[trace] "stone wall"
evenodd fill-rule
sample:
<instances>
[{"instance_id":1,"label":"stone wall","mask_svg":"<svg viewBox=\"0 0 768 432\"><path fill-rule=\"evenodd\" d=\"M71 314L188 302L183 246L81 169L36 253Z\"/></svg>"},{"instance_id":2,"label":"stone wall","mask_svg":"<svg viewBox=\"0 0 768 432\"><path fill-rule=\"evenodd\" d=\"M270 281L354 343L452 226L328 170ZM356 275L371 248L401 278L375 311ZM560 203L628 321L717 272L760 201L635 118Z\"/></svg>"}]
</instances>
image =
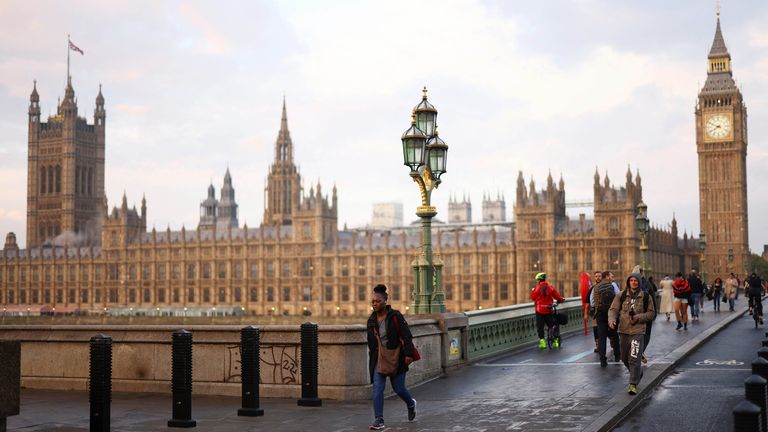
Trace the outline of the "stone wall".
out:
<instances>
[{"instance_id":1,"label":"stone wall","mask_svg":"<svg viewBox=\"0 0 768 432\"><path fill-rule=\"evenodd\" d=\"M90 337L101 332L113 338L113 390L117 392L170 392L171 366L171 335L177 326L6 326L0 332L0 339L21 341L21 366L22 388L87 390ZM364 399L371 395L365 325L319 326L319 397L331 399ZM240 396L240 357L239 348L240 326L187 326L193 334L193 378L195 394ZM300 326L261 326L261 397L300 398ZM409 383L418 383L443 374L442 332L436 319L411 321L414 342L422 355L422 360L414 364L408 376Z\"/></svg>"}]
</instances>

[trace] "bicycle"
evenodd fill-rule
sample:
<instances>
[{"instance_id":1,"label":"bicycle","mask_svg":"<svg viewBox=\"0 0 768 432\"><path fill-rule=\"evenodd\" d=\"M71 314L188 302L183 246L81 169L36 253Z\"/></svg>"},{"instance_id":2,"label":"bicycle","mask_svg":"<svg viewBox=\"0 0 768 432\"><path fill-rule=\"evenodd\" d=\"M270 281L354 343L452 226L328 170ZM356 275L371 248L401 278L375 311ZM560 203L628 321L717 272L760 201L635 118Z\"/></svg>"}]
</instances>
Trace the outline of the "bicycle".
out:
<instances>
[{"instance_id":1,"label":"bicycle","mask_svg":"<svg viewBox=\"0 0 768 432\"><path fill-rule=\"evenodd\" d=\"M758 324L762 325L763 323L761 316L762 312L762 298L759 296L752 296L751 294L749 299L751 306L751 313L753 317L755 324L755 328L758 329Z\"/></svg>"},{"instance_id":2,"label":"bicycle","mask_svg":"<svg viewBox=\"0 0 768 432\"><path fill-rule=\"evenodd\" d=\"M556 349L562 347L562 344L560 334L560 329L561 321L565 315L559 315L557 312L557 304L556 302L551 305L552 312L553 322L552 326L548 326L547 334L546 343L548 349Z\"/></svg>"}]
</instances>

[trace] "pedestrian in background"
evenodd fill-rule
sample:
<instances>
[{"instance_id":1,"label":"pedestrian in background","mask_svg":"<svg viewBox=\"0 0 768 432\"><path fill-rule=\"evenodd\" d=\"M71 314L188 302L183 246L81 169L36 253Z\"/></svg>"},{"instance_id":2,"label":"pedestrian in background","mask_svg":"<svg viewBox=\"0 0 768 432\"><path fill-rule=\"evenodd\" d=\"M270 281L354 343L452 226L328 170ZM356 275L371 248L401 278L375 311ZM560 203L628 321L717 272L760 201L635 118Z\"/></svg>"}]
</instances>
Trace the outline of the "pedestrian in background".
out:
<instances>
[{"instance_id":1,"label":"pedestrian in background","mask_svg":"<svg viewBox=\"0 0 768 432\"><path fill-rule=\"evenodd\" d=\"M687 331L688 316L687 312L689 299L691 290L686 280L681 272L676 273L676 279L673 284L673 291L675 299L675 314L678 323L676 329L679 330L682 328Z\"/></svg>"},{"instance_id":2,"label":"pedestrian in background","mask_svg":"<svg viewBox=\"0 0 768 432\"><path fill-rule=\"evenodd\" d=\"M723 282L721 278L717 277L714 282L712 286L712 290L713 310L720 312L720 302L723 291Z\"/></svg>"},{"instance_id":3,"label":"pedestrian in background","mask_svg":"<svg viewBox=\"0 0 768 432\"><path fill-rule=\"evenodd\" d=\"M724 286L724 296L727 300L729 305L729 311L735 311L735 301L737 297L738 281L733 273L730 273L729 277L726 280Z\"/></svg>"},{"instance_id":4,"label":"pedestrian in background","mask_svg":"<svg viewBox=\"0 0 768 432\"><path fill-rule=\"evenodd\" d=\"M669 321L673 312L674 314L675 308L675 297L673 291L673 282L669 275L665 275L664 279L660 282L661 292L661 299L659 307L659 313L665 313L667 321Z\"/></svg>"},{"instance_id":5,"label":"pedestrian in background","mask_svg":"<svg viewBox=\"0 0 768 432\"><path fill-rule=\"evenodd\" d=\"M693 321L698 321L700 310L700 304L704 289L703 284L695 269L690 272L687 282L690 289L689 305L690 305Z\"/></svg>"},{"instance_id":6,"label":"pedestrian in background","mask_svg":"<svg viewBox=\"0 0 768 432\"><path fill-rule=\"evenodd\" d=\"M647 323L654 320L656 316L653 302L650 298L650 294L640 289L641 274L633 272L627 279L625 290L615 297L609 311L609 325L611 329L618 329L620 344L621 357L622 361L630 373L628 392L631 396L637 394L637 386L642 376L642 363L640 359L644 351L645 328Z\"/></svg>"},{"instance_id":7,"label":"pedestrian in background","mask_svg":"<svg viewBox=\"0 0 768 432\"><path fill-rule=\"evenodd\" d=\"M407 323L402 314L387 304L388 298L386 285L380 284L374 287L371 303L373 311L367 322L367 341L370 354L369 359L369 368L372 384L372 396L374 411L374 422L368 427L372 430L380 430L385 428L383 415L384 401L384 390L388 376L393 390L405 403L408 411L407 419L412 422L416 415L416 401L411 395L405 385L406 374L409 366L413 361L415 349L412 340L412 336Z\"/></svg>"},{"instance_id":8,"label":"pedestrian in background","mask_svg":"<svg viewBox=\"0 0 768 432\"><path fill-rule=\"evenodd\" d=\"M598 349L600 364L603 368L607 367L606 342L606 338L609 338L614 351L614 360L618 362L620 359L620 343L616 329L609 326L609 310L613 303L614 299L619 293L609 279L609 271L602 272L601 282L593 288L592 304L594 305L594 316L597 323Z\"/></svg>"}]
</instances>

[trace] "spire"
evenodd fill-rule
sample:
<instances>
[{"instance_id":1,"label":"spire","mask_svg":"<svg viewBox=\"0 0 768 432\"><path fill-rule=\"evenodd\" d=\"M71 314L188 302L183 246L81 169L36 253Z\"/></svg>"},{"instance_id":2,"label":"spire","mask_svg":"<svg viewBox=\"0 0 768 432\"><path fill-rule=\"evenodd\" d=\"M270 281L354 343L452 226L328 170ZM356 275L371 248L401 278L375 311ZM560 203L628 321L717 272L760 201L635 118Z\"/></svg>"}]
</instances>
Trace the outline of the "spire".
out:
<instances>
[{"instance_id":1,"label":"spire","mask_svg":"<svg viewBox=\"0 0 768 432\"><path fill-rule=\"evenodd\" d=\"M630 165L628 163L628 168L626 173L626 177L627 181L628 184L632 182L632 177Z\"/></svg>"},{"instance_id":2,"label":"spire","mask_svg":"<svg viewBox=\"0 0 768 432\"><path fill-rule=\"evenodd\" d=\"M281 116L281 125L275 145L275 159L276 163L282 161L290 162L293 160L292 155L292 142L287 122L287 113L285 97L284 95Z\"/></svg>"},{"instance_id":3,"label":"spire","mask_svg":"<svg viewBox=\"0 0 768 432\"><path fill-rule=\"evenodd\" d=\"M128 206L127 205L127 198L125 190L124 191L122 198L122 202L121 206L123 210L127 210Z\"/></svg>"},{"instance_id":4,"label":"spire","mask_svg":"<svg viewBox=\"0 0 768 432\"><path fill-rule=\"evenodd\" d=\"M231 185L232 181L231 175L229 169L228 165L227 167L224 178L224 184L227 185Z\"/></svg>"},{"instance_id":5,"label":"spire","mask_svg":"<svg viewBox=\"0 0 768 432\"><path fill-rule=\"evenodd\" d=\"M30 102L37 103L35 102L39 102L39 95L36 88L36 80L34 80L33 83L33 90L30 96Z\"/></svg>"},{"instance_id":6,"label":"spire","mask_svg":"<svg viewBox=\"0 0 768 432\"><path fill-rule=\"evenodd\" d=\"M718 7L717 15L717 19L716 30L714 38L709 54L709 58L729 56L727 48L725 44L721 29L719 8Z\"/></svg>"},{"instance_id":7,"label":"spire","mask_svg":"<svg viewBox=\"0 0 768 432\"><path fill-rule=\"evenodd\" d=\"M100 82L99 86L99 90L98 94L96 98L96 105L99 106L103 106L104 104L104 98L102 92L102 85Z\"/></svg>"}]
</instances>

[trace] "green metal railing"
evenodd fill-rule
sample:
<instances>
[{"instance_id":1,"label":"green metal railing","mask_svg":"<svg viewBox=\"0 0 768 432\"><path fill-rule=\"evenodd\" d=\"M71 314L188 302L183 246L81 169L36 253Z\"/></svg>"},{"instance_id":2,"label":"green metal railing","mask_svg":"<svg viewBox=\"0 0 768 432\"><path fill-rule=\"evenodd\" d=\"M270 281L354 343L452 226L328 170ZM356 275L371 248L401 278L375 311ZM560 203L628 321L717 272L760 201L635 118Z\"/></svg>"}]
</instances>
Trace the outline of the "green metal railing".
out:
<instances>
[{"instance_id":1,"label":"green metal railing","mask_svg":"<svg viewBox=\"0 0 768 432\"><path fill-rule=\"evenodd\" d=\"M533 302L518 305L475 311L470 311L463 313L468 317L469 323L468 348L470 361L474 361L495 355L534 342L538 340L535 321L535 314ZM584 325L581 297L573 297L558 305L557 312L568 316L568 324L561 326L561 335L582 330Z\"/></svg>"}]
</instances>

